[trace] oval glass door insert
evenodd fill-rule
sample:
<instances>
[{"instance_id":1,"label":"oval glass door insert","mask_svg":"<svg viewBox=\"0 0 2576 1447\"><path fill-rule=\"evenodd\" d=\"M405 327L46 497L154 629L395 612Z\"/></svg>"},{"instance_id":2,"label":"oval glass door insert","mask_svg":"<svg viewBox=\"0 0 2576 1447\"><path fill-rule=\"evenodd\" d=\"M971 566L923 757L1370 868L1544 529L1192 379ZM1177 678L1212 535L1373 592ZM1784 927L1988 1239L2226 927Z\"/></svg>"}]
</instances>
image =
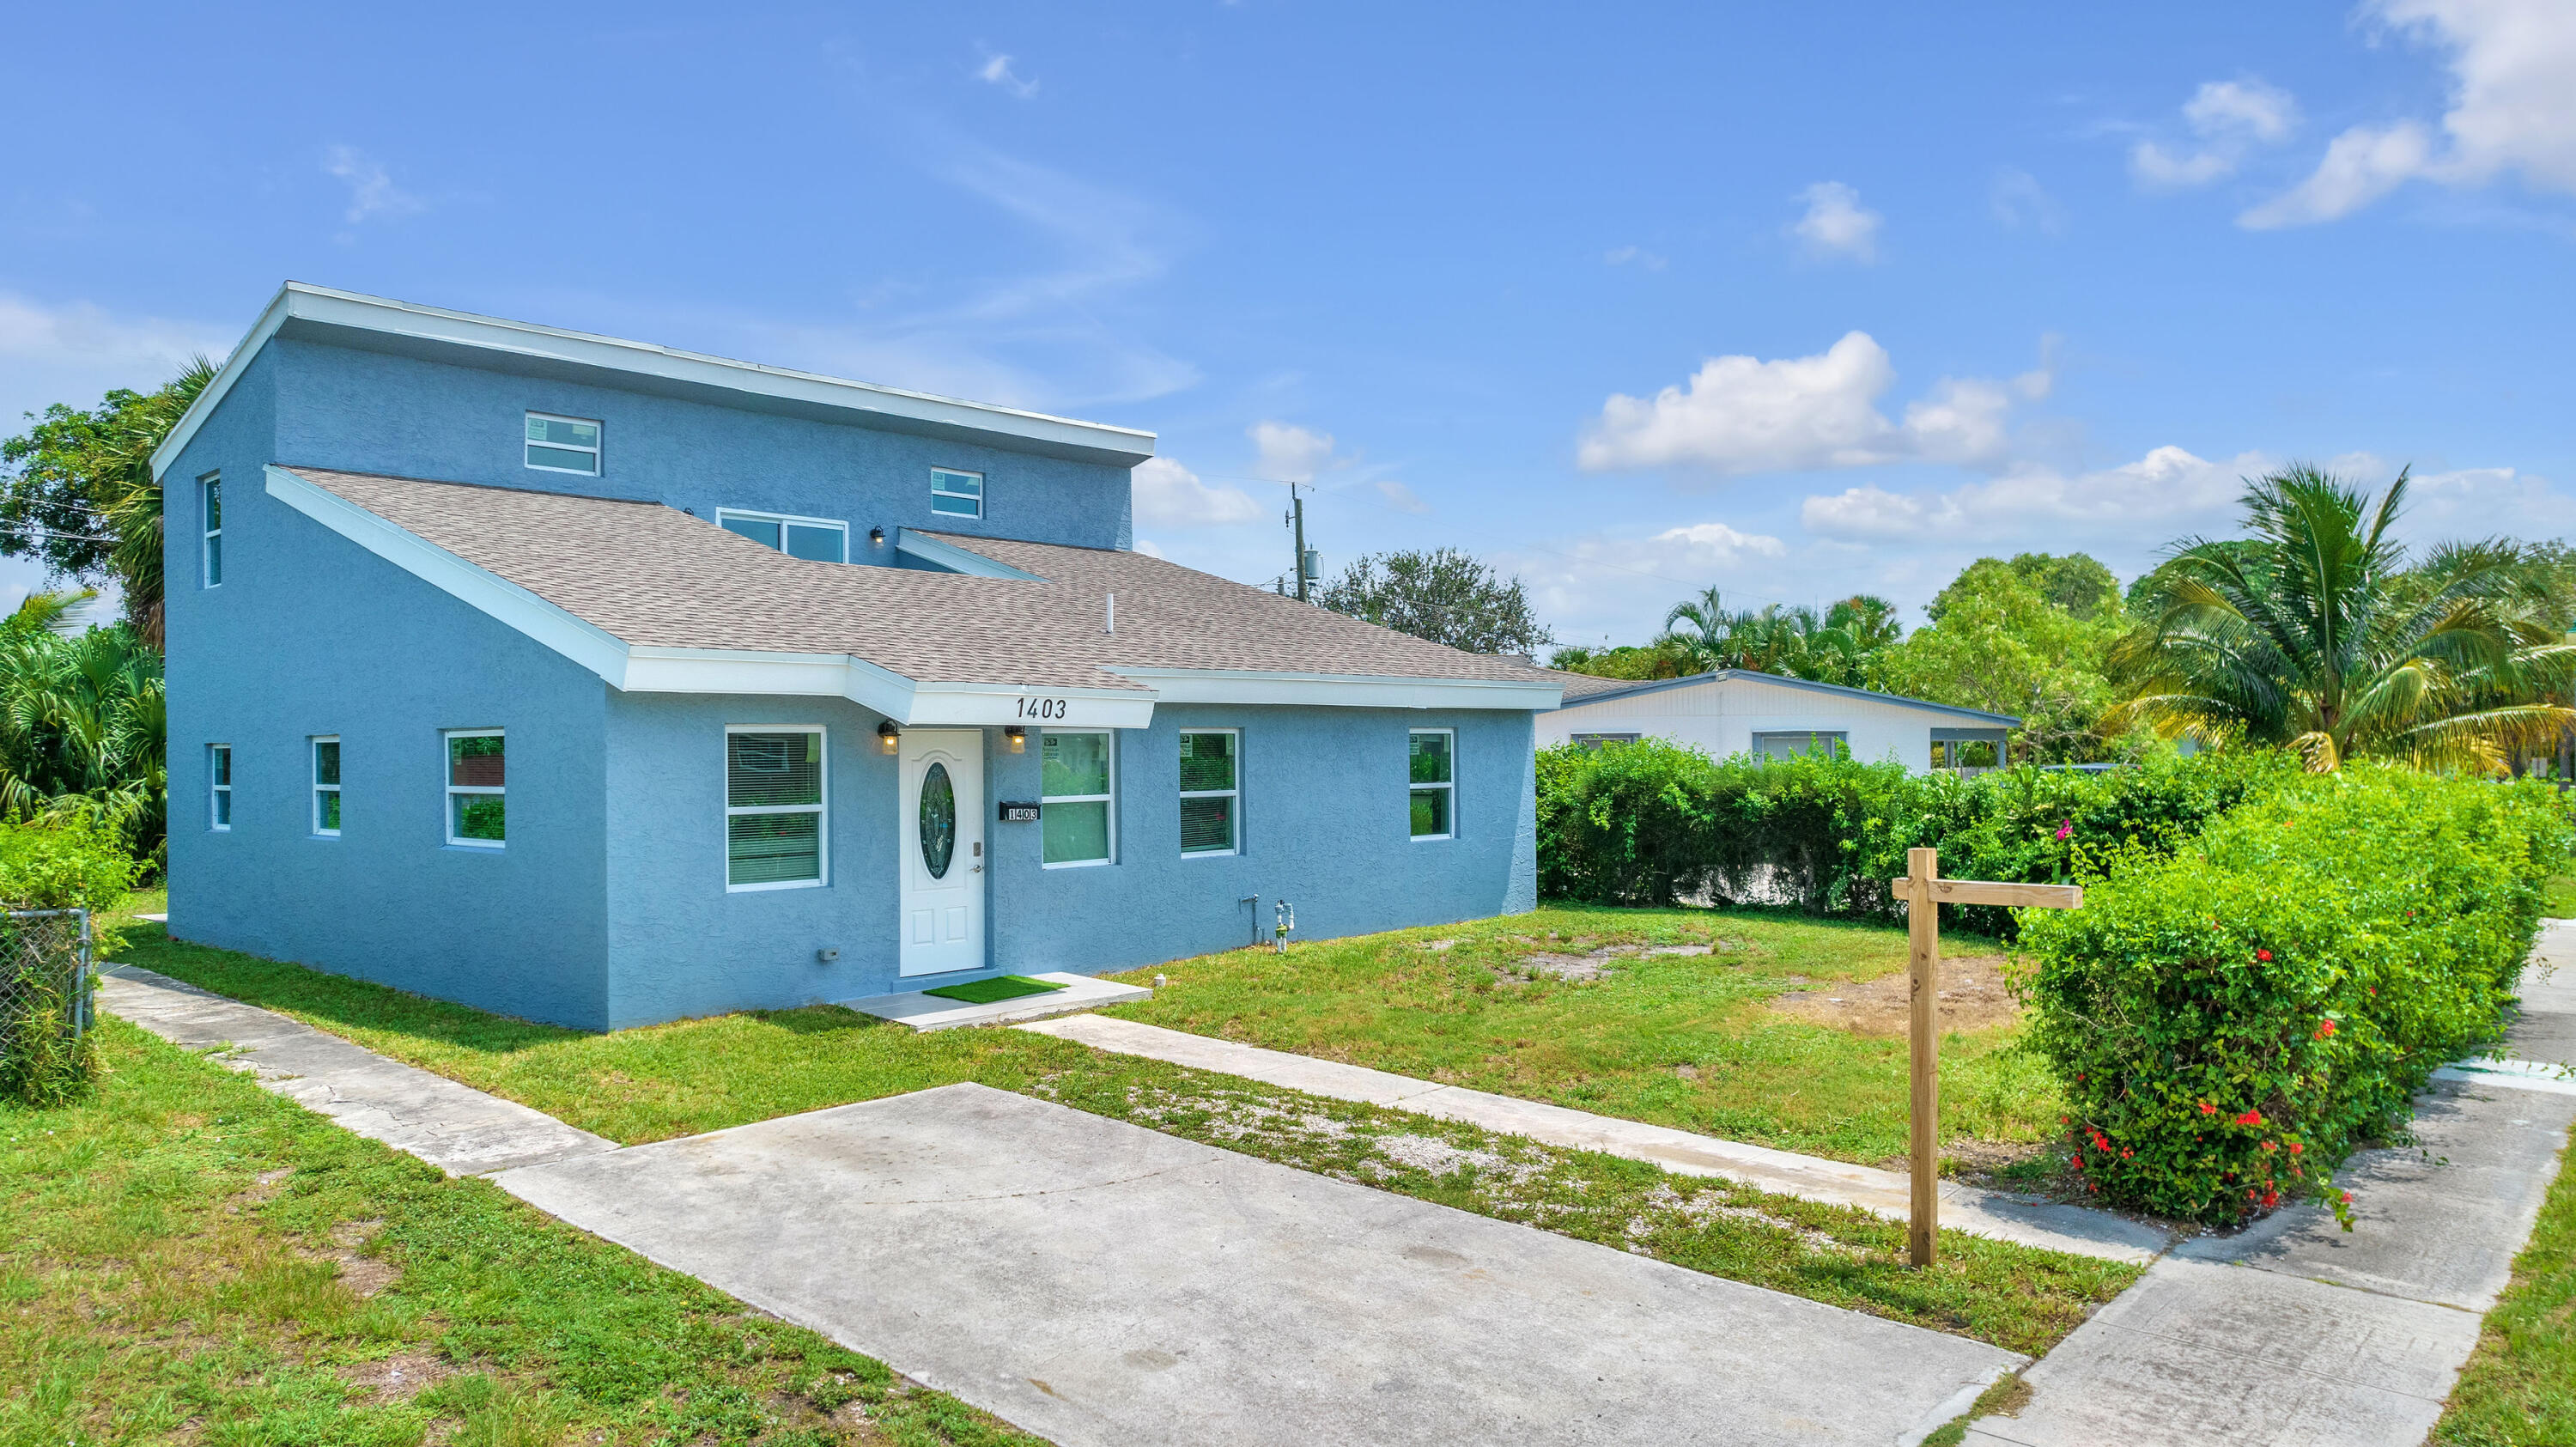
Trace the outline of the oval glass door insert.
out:
<instances>
[{"instance_id":1,"label":"oval glass door insert","mask_svg":"<svg viewBox=\"0 0 2576 1447\"><path fill-rule=\"evenodd\" d=\"M943 879L952 861L956 834L956 804L953 783L943 763L933 762L924 777L919 802L919 836L924 865L932 878Z\"/></svg>"}]
</instances>

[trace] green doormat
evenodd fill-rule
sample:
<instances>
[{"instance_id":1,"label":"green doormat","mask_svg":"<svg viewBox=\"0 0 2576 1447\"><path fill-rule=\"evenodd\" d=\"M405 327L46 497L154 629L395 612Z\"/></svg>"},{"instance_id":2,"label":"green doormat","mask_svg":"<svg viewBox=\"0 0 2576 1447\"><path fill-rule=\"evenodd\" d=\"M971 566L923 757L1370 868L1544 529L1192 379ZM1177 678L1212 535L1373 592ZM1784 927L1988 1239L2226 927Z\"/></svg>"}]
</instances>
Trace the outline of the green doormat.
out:
<instances>
[{"instance_id":1,"label":"green doormat","mask_svg":"<svg viewBox=\"0 0 2576 1447\"><path fill-rule=\"evenodd\" d=\"M1062 990L1064 984L1011 975L924 990L924 994L976 1004L985 1004Z\"/></svg>"}]
</instances>

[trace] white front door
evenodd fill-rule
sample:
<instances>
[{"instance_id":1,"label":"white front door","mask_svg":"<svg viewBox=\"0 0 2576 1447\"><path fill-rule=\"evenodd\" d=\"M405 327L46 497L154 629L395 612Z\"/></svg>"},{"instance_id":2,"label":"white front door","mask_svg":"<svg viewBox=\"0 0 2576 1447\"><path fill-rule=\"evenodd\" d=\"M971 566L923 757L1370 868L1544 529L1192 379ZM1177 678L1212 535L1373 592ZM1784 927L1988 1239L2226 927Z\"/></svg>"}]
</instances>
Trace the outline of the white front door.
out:
<instances>
[{"instance_id":1,"label":"white front door","mask_svg":"<svg viewBox=\"0 0 2576 1447\"><path fill-rule=\"evenodd\" d=\"M975 731L906 730L901 736L899 818L901 876L899 973L906 976L978 969L984 965L983 926L985 884L982 735Z\"/></svg>"}]
</instances>

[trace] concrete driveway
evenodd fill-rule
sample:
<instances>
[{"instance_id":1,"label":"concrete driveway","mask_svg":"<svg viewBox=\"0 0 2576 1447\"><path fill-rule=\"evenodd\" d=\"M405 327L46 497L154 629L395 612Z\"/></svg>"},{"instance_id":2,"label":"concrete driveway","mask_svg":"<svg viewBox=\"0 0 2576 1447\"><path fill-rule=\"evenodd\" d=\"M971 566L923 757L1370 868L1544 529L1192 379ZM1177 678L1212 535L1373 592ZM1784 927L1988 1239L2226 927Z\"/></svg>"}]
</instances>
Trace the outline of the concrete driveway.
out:
<instances>
[{"instance_id":1,"label":"concrete driveway","mask_svg":"<svg viewBox=\"0 0 2576 1447\"><path fill-rule=\"evenodd\" d=\"M1978 1388L2026 1359L1997 1348L1729 1282L1626 1253L1322 1177L982 1086L964 1084L503 1173L495 1179L524 1200L1071 1447L1242 1444L1892 1444L1911 1441L1965 1407Z\"/></svg>"}]
</instances>

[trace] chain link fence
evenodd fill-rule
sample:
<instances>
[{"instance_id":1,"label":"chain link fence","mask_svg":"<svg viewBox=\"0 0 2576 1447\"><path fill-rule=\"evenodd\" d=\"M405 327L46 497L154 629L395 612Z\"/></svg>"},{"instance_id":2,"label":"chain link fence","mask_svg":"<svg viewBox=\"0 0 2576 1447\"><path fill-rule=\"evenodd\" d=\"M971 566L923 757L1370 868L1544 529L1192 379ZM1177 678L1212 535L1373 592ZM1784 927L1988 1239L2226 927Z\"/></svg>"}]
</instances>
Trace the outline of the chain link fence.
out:
<instances>
[{"instance_id":1,"label":"chain link fence","mask_svg":"<svg viewBox=\"0 0 2576 1447\"><path fill-rule=\"evenodd\" d=\"M32 1106L50 1105L75 1095L90 1082L96 1067L91 1032L94 983L94 937L88 909L9 911L0 916L0 1099Z\"/></svg>"}]
</instances>

